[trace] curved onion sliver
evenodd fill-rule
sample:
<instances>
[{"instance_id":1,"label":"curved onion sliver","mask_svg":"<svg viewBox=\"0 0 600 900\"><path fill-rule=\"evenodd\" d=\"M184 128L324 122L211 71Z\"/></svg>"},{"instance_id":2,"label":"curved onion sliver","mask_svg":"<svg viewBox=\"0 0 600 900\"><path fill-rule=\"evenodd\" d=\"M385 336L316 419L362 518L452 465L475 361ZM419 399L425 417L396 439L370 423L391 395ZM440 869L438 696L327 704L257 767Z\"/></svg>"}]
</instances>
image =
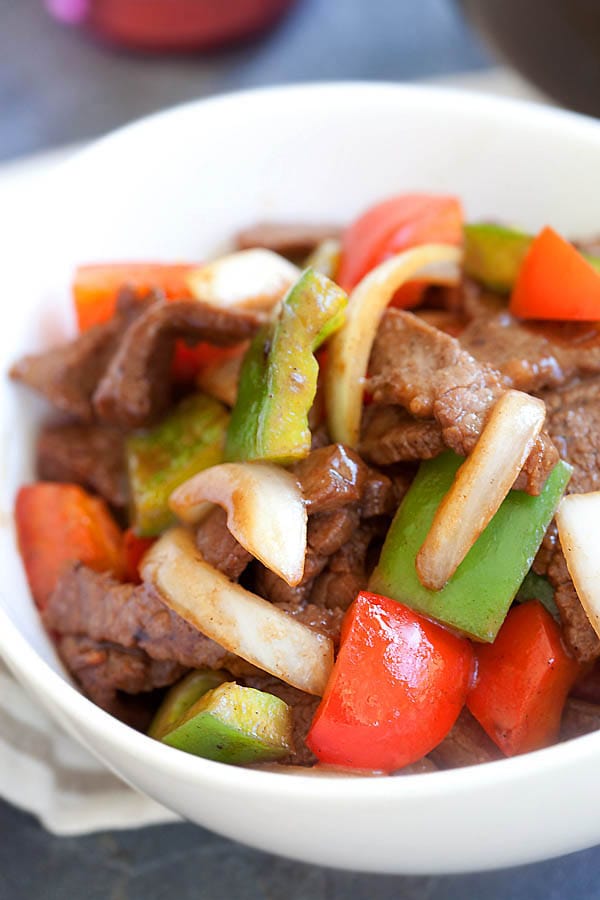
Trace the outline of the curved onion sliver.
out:
<instances>
[{"instance_id":1,"label":"curved onion sliver","mask_svg":"<svg viewBox=\"0 0 600 900\"><path fill-rule=\"evenodd\" d=\"M299 277L301 270L283 257L267 249L252 249L241 251L221 257L190 272L186 279L188 287L195 298L213 306L223 308L270 311L283 297L289 288Z\"/></svg>"},{"instance_id":2,"label":"curved onion sliver","mask_svg":"<svg viewBox=\"0 0 600 900\"><path fill-rule=\"evenodd\" d=\"M289 684L311 694L322 695L333 666L333 645L330 638L311 629L264 599L248 591L205 562L196 547L192 535L183 528L174 528L164 534L145 555L140 566L143 579L153 584L166 604L188 622L226 649Z\"/></svg>"},{"instance_id":3,"label":"curved onion sliver","mask_svg":"<svg viewBox=\"0 0 600 900\"><path fill-rule=\"evenodd\" d=\"M202 471L178 487L170 497L170 507L180 519L188 524L194 524L200 521L214 503L221 505L227 512L228 528L241 545L291 586L298 585L302 578L307 541L307 514L300 486L290 472L275 464L259 462L223 463Z\"/></svg>"},{"instance_id":4,"label":"curved onion sliver","mask_svg":"<svg viewBox=\"0 0 600 900\"><path fill-rule=\"evenodd\" d=\"M434 283L455 283L458 278L458 267L462 257L461 250L455 246L429 244L410 249L384 262L368 274L352 291L347 307L345 324L329 342L325 389L330 434L333 440L354 447L358 446L365 377L371 350L382 314L398 289L407 281L416 277ZM452 272L429 269L439 264L453 267Z\"/></svg>"},{"instance_id":5,"label":"curved onion sliver","mask_svg":"<svg viewBox=\"0 0 600 900\"><path fill-rule=\"evenodd\" d=\"M570 494L563 498L556 513L556 519L561 547L579 599L596 634L600 637L600 555L598 551L598 535L600 527L600 491L581 494Z\"/></svg>"},{"instance_id":6,"label":"curved onion sliver","mask_svg":"<svg viewBox=\"0 0 600 900\"><path fill-rule=\"evenodd\" d=\"M425 540L416 557L416 569L420 582L431 590L441 590L454 573L480 535L497 512L521 470L543 425L546 414L545 404L540 400L520 391L508 390L497 402L472 452L458 470L451 487L439 506Z\"/></svg>"}]
</instances>

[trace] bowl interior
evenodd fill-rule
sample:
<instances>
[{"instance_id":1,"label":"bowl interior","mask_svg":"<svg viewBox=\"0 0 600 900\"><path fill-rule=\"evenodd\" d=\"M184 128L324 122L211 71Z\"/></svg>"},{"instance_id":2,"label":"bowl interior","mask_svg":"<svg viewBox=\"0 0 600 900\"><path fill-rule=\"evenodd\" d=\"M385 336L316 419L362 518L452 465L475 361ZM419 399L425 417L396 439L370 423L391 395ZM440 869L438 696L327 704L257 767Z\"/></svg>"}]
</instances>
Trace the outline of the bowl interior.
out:
<instances>
[{"instance_id":1,"label":"bowl interior","mask_svg":"<svg viewBox=\"0 0 600 900\"><path fill-rule=\"evenodd\" d=\"M222 248L235 230L260 219L345 222L373 201L398 192L419 190L459 194L469 217L502 220L533 230L549 222L570 235L584 235L597 228L600 203L600 125L569 114L454 92L382 85L327 85L252 92L186 106L134 125L97 144L68 163L23 206L12 209L6 236L10 252L4 275L5 296L12 298L4 313L0 341L0 369L3 373L16 357L62 339L74 330L68 283L77 263L117 260L203 260ZM4 575L0 587L0 608L38 655L58 672L62 670L32 606L16 551L11 509L16 488L32 477L33 437L47 407L3 378L0 384L0 544ZM10 661L11 649L0 634L0 649Z\"/></svg>"}]
</instances>

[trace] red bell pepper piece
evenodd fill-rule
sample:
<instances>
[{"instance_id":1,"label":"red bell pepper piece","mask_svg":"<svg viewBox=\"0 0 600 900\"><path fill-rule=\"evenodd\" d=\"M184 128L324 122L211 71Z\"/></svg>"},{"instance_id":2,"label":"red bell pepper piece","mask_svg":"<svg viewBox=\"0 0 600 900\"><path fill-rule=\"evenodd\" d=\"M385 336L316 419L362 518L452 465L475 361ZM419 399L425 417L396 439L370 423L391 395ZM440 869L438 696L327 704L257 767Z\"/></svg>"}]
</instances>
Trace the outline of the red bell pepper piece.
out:
<instances>
[{"instance_id":1,"label":"red bell pepper piece","mask_svg":"<svg viewBox=\"0 0 600 900\"><path fill-rule=\"evenodd\" d=\"M79 330L83 332L93 325L108 321L114 313L117 296L120 289L126 286L141 294L153 289L160 289L168 299L179 299L191 296L186 281L186 275L195 267L189 264L131 263L111 263L105 264L82 265L77 268L72 286L75 308Z\"/></svg>"},{"instance_id":2,"label":"red bell pepper piece","mask_svg":"<svg viewBox=\"0 0 600 900\"><path fill-rule=\"evenodd\" d=\"M21 487L16 498L15 517L19 547L32 594L38 608L44 609L64 567L68 562L79 561L97 571L110 571L120 578L123 572L122 534L112 517L104 501L89 494L79 485L40 482Z\"/></svg>"},{"instance_id":3,"label":"red bell pepper piece","mask_svg":"<svg viewBox=\"0 0 600 900\"><path fill-rule=\"evenodd\" d=\"M560 628L539 601L533 600L513 608L509 613L494 643L477 646L478 678L467 699L468 709L507 757L548 746L557 740L561 715L566 698L579 672L579 666L567 653L562 644Z\"/></svg>"},{"instance_id":4,"label":"red bell pepper piece","mask_svg":"<svg viewBox=\"0 0 600 900\"><path fill-rule=\"evenodd\" d=\"M419 194L408 194L390 198L372 207L352 223L343 233L340 267L337 280L341 287L348 292L371 270L386 259L411 247L430 242L440 243L461 244L463 237L463 214L460 202L456 197ZM409 308L418 304L422 295L423 285L418 282L411 282L400 290L394 299L394 304Z\"/></svg>"},{"instance_id":5,"label":"red bell pepper piece","mask_svg":"<svg viewBox=\"0 0 600 900\"><path fill-rule=\"evenodd\" d=\"M124 578L127 582L136 583L141 583L141 579L139 571L139 565L142 559L145 554L155 542L156 538L148 538L140 537L135 533L133 529L129 528L124 532L123 539L124 571Z\"/></svg>"},{"instance_id":6,"label":"red bell pepper piece","mask_svg":"<svg viewBox=\"0 0 600 900\"><path fill-rule=\"evenodd\" d=\"M510 311L514 316L529 319L588 321L600 321L600 275L575 247L549 227L545 227L533 241L520 268L510 301Z\"/></svg>"},{"instance_id":7,"label":"red bell pepper piece","mask_svg":"<svg viewBox=\"0 0 600 900\"><path fill-rule=\"evenodd\" d=\"M390 772L417 761L435 747L449 732L463 707L472 676L473 654L470 642L455 635L389 598L362 591L344 618L340 650L324 695L308 734L307 743L321 762L337 765Z\"/></svg>"}]
</instances>

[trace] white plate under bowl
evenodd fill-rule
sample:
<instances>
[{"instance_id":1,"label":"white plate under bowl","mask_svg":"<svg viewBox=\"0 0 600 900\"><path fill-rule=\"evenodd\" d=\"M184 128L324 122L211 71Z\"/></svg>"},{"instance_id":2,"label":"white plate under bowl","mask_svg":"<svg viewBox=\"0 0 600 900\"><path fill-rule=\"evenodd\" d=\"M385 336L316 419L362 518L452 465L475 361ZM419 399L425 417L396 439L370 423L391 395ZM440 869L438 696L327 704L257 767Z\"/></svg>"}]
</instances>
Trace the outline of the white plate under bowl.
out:
<instances>
[{"instance_id":1,"label":"white plate under bowl","mask_svg":"<svg viewBox=\"0 0 600 900\"><path fill-rule=\"evenodd\" d=\"M492 217L535 229L548 221L567 233L584 235L600 226L600 124L566 113L515 102L435 89L388 85L349 83L281 88L239 94L183 106L121 130L65 164L26 204L2 211L3 246L0 369L22 353L54 342L73 328L68 297L69 274L78 262L120 259L202 259L224 243L235 229L259 219L346 220L375 200L405 190L445 191L462 196L469 217ZM31 477L32 435L44 411L43 404L3 380L0 389L0 534L1 548L0 651L17 676L65 728L127 781L193 821L258 848L325 865L380 872L431 873L495 868L561 854L600 842L600 733L518 758L467 769L407 777L366 779L274 774L230 767L180 753L134 732L89 703L68 682L36 617L16 551L11 514L13 495L19 484Z\"/></svg>"}]
</instances>

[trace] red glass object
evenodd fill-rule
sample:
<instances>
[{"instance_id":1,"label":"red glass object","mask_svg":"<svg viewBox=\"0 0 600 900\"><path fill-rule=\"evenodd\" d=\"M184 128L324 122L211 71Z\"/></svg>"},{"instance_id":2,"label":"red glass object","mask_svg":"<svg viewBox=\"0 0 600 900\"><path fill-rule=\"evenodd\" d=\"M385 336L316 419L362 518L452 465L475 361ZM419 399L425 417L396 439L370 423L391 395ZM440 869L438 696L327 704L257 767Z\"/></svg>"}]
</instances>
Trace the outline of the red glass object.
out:
<instances>
[{"instance_id":1,"label":"red glass object","mask_svg":"<svg viewBox=\"0 0 600 900\"><path fill-rule=\"evenodd\" d=\"M56 17L71 24L80 24L108 40L143 50L174 50L213 49L254 36L275 23L295 0L46 0L47 7Z\"/></svg>"}]
</instances>

